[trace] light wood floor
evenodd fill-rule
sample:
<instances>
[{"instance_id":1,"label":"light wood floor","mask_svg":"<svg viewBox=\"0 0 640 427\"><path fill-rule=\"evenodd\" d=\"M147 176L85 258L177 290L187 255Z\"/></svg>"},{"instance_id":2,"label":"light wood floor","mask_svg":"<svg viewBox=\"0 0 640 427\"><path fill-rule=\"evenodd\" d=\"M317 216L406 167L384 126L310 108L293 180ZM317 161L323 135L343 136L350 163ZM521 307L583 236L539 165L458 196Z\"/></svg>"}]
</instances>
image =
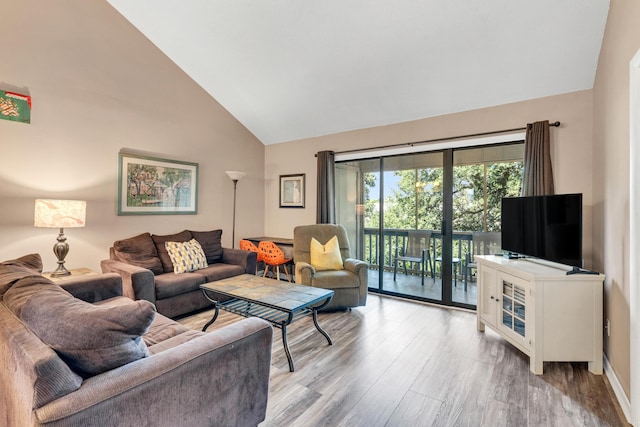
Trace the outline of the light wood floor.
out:
<instances>
[{"instance_id":1,"label":"light wood floor","mask_svg":"<svg viewBox=\"0 0 640 427\"><path fill-rule=\"evenodd\" d=\"M476 332L475 313L447 309L419 303L370 294L366 307L354 309L350 312L323 313L319 315L319 323L332 337L334 345L328 346L324 337L315 329L311 318L302 319L288 328L288 338L296 369L290 374L282 345L280 330L275 328L267 419L260 426L390 426L628 426L605 377L590 374L585 363L544 363L545 374L537 377L528 371L528 358L492 331ZM211 310L179 320L183 324L199 330L213 314ZM237 316L222 311L218 320L209 328L209 332L239 320Z\"/></svg>"}]
</instances>

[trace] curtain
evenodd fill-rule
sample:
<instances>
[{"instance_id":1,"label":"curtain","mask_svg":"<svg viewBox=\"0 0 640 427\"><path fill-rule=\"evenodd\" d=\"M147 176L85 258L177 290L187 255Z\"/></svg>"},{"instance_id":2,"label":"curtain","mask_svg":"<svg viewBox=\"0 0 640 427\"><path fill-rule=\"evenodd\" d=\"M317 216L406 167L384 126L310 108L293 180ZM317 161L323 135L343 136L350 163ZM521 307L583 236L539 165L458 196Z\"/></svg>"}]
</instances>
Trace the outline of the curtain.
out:
<instances>
[{"instance_id":1,"label":"curtain","mask_svg":"<svg viewBox=\"0 0 640 427\"><path fill-rule=\"evenodd\" d=\"M335 200L335 157L333 151L321 151L317 153L317 216L316 220L318 224L334 224L336 219Z\"/></svg>"},{"instance_id":2,"label":"curtain","mask_svg":"<svg viewBox=\"0 0 640 427\"><path fill-rule=\"evenodd\" d=\"M525 141L524 170L522 185L521 196L547 195L554 194L554 186L550 150L550 143L549 120L527 124Z\"/></svg>"}]
</instances>

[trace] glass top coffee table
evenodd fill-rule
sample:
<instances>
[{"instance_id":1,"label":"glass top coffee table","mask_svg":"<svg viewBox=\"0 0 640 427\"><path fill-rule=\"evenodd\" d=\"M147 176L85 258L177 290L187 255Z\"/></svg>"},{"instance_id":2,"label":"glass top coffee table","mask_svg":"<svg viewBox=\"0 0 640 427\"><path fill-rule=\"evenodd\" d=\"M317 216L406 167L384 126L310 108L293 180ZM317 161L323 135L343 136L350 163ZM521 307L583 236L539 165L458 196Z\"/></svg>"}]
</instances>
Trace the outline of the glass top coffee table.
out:
<instances>
[{"instance_id":1,"label":"glass top coffee table","mask_svg":"<svg viewBox=\"0 0 640 427\"><path fill-rule=\"evenodd\" d=\"M206 298L214 303L215 312L212 318L202 329L203 332L217 319L220 309L246 317L257 317L269 321L273 326L281 329L284 349L288 360L290 371L294 372L294 365L287 341L286 327L297 320L311 314L316 328L326 339L331 346L332 342L330 337L319 325L317 319L317 311L327 305L334 295L334 291L308 286L297 285L249 274L244 274L239 276L204 284L200 286ZM232 298L226 301L218 301L216 294Z\"/></svg>"}]
</instances>

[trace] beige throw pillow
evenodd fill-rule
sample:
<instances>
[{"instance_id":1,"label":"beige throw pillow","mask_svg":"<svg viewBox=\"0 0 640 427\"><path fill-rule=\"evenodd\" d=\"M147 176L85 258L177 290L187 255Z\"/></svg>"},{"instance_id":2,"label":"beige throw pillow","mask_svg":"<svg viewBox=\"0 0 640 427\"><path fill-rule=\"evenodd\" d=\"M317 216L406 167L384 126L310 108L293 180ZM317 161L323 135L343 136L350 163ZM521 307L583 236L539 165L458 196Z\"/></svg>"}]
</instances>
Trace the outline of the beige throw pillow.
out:
<instances>
[{"instance_id":1,"label":"beige throw pillow","mask_svg":"<svg viewBox=\"0 0 640 427\"><path fill-rule=\"evenodd\" d=\"M205 268L208 266L206 256L199 242L195 239L192 239L187 242L165 242L165 246L173 265L175 274L190 272Z\"/></svg>"},{"instance_id":2,"label":"beige throw pillow","mask_svg":"<svg viewBox=\"0 0 640 427\"><path fill-rule=\"evenodd\" d=\"M310 263L317 271L328 270L341 270L344 268L337 236L334 236L324 245L314 238L312 238L310 246Z\"/></svg>"}]
</instances>

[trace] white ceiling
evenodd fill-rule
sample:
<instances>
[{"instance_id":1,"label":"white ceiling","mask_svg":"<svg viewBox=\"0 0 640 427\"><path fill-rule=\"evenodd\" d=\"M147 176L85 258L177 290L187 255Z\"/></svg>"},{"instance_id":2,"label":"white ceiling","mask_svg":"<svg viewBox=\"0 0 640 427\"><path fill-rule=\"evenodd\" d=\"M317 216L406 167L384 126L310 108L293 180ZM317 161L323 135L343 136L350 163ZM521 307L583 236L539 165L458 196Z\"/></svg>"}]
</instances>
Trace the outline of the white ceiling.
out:
<instances>
[{"instance_id":1,"label":"white ceiling","mask_svg":"<svg viewBox=\"0 0 640 427\"><path fill-rule=\"evenodd\" d=\"M108 0L116 9L265 144L269 144L406 121L592 88L609 7L608 0L210 0Z\"/></svg>"}]
</instances>

